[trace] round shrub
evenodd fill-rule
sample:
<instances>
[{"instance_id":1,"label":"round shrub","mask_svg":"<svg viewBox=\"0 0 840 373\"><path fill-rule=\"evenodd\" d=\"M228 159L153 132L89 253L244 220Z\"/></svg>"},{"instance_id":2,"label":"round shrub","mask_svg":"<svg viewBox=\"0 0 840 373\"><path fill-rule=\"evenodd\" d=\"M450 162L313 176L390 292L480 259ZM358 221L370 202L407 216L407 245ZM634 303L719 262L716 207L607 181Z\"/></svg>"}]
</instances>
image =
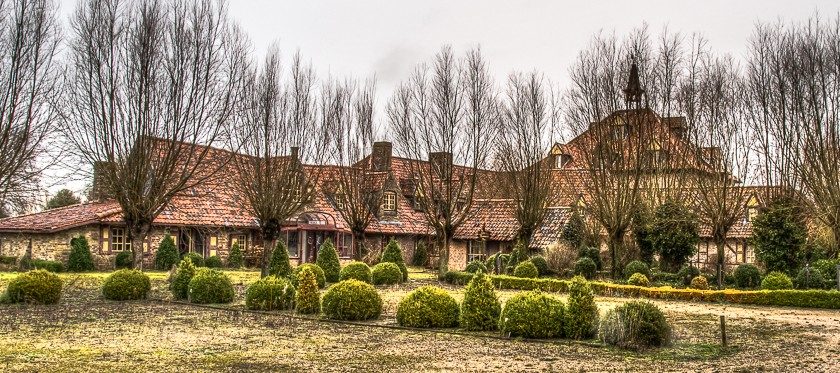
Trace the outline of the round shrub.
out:
<instances>
[{"instance_id":1,"label":"round shrub","mask_svg":"<svg viewBox=\"0 0 840 373\"><path fill-rule=\"evenodd\" d=\"M471 273L475 273L479 271L479 270L486 273L487 272L487 268L485 264L481 261L477 260L473 260L466 265L465 271Z\"/></svg>"},{"instance_id":2,"label":"round shrub","mask_svg":"<svg viewBox=\"0 0 840 373\"><path fill-rule=\"evenodd\" d=\"M182 300L188 299L189 291L189 284L196 272L196 268L190 258L186 258L180 262L170 283L170 289L175 299Z\"/></svg>"},{"instance_id":3,"label":"round shrub","mask_svg":"<svg viewBox=\"0 0 840 373\"><path fill-rule=\"evenodd\" d=\"M630 285L645 287L651 286L648 277L641 273L634 273L629 278L627 283Z\"/></svg>"},{"instance_id":4,"label":"round shrub","mask_svg":"<svg viewBox=\"0 0 840 373\"><path fill-rule=\"evenodd\" d=\"M435 286L423 286L413 291L403 298L398 305L396 317L399 324L403 326L422 328L443 328L454 327L458 325L459 313L459 306L455 299L445 290Z\"/></svg>"},{"instance_id":5,"label":"round shrub","mask_svg":"<svg viewBox=\"0 0 840 373\"><path fill-rule=\"evenodd\" d=\"M169 270L179 262L179 254L173 238L167 234L159 244L155 256L155 269L160 270Z\"/></svg>"},{"instance_id":6,"label":"round shrub","mask_svg":"<svg viewBox=\"0 0 840 373\"><path fill-rule=\"evenodd\" d=\"M767 274L761 283L761 289L768 290L776 290L791 289L793 288L793 284L789 276L781 272L775 271Z\"/></svg>"},{"instance_id":7,"label":"round shrub","mask_svg":"<svg viewBox=\"0 0 840 373\"><path fill-rule=\"evenodd\" d=\"M402 273L397 265L397 264L389 262L382 262L372 267L372 283L375 285L388 285L397 284L402 282Z\"/></svg>"},{"instance_id":8,"label":"round shrub","mask_svg":"<svg viewBox=\"0 0 840 373\"><path fill-rule=\"evenodd\" d=\"M818 269L814 268L806 268L801 269L797 274L795 284L797 289L819 289L823 288L824 282L822 273Z\"/></svg>"},{"instance_id":9,"label":"round shrub","mask_svg":"<svg viewBox=\"0 0 840 373\"><path fill-rule=\"evenodd\" d=\"M133 253L130 251L121 251L116 255L115 260L115 268L118 269L129 268L133 268Z\"/></svg>"},{"instance_id":10,"label":"round shrub","mask_svg":"<svg viewBox=\"0 0 840 373\"><path fill-rule=\"evenodd\" d=\"M840 265L840 259L829 260L825 259L821 259L814 262L812 268L818 270L823 276L826 283L826 287L836 287L837 281L837 270L836 268L839 263Z\"/></svg>"},{"instance_id":11,"label":"round shrub","mask_svg":"<svg viewBox=\"0 0 840 373\"><path fill-rule=\"evenodd\" d=\"M209 257L205 260L205 266L209 268L222 268L223 266L222 260L218 257L218 256L214 255Z\"/></svg>"},{"instance_id":12,"label":"round shrub","mask_svg":"<svg viewBox=\"0 0 840 373\"><path fill-rule=\"evenodd\" d=\"M408 277L408 272L403 258L402 253L400 246L396 240L392 238L386 246L383 252L380 262L391 262L397 264L401 271L402 275L402 281L407 281Z\"/></svg>"},{"instance_id":13,"label":"round shrub","mask_svg":"<svg viewBox=\"0 0 840 373\"><path fill-rule=\"evenodd\" d=\"M602 260L600 254L600 248L596 247L580 247L578 250L578 259L587 258L591 259L596 266L596 271L602 269L603 265Z\"/></svg>"},{"instance_id":14,"label":"round shrub","mask_svg":"<svg viewBox=\"0 0 840 373\"><path fill-rule=\"evenodd\" d=\"M382 299L376 290L372 285L356 280L351 279L334 284L327 289L322 300L322 311L329 319L344 320L367 320L377 318L381 314L382 308ZM399 268L395 264L391 263L399 272Z\"/></svg>"},{"instance_id":15,"label":"round shrub","mask_svg":"<svg viewBox=\"0 0 840 373\"><path fill-rule=\"evenodd\" d=\"M500 328L502 332L508 333L512 336L519 336L529 338L550 338L563 336L563 321L564 307L561 301L539 291L539 290L515 294L506 302L500 318Z\"/></svg>"},{"instance_id":16,"label":"round shrub","mask_svg":"<svg viewBox=\"0 0 840 373\"><path fill-rule=\"evenodd\" d=\"M707 280L706 277L702 276L695 276L697 277L693 278L690 284L690 288L692 289L701 290L709 290L709 285Z\"/></svg>"},{"instance_id":17,"label":"round shrub","mask_svg":"<svg viewBox=\"0 0 840 373\"><path fill-rule=\"evenodd\" d=\"M696 267L690 266L684 266L679 270L677 274L680 278L682 282L683 286L690 286L691 280L696 277L700 275L700 271Z\"/></svg>"},{"instance_id":18,"label":"round shrub","mask_svg":"<svg viewBox=\"0 0 840 373\"><path fill-rule=\"evenodd\" d=\"M291 280L294 286L298 286L297 280L301 271L308 269L313 272L315 276L317 284L319 288L324 288L326 284L326 276L324 271L321 267L316 264L310 263L305 263L295 268L291 277Z\"/></svg>"},{"instance_id":19,"label":"round shrub","mask_svg":"<svg viewBox=\"0 0 840 373\"><path fill-rule=\"evenodd\" d=\"M599 312L594 300L594 294L588 282L582 276L575 276L572 280L569 286L569 294L567 306L565 310L564 327L566 337L574 339L588 339L594 337L597 333L599 318Z\"/></svg>"},{"instance_id":20,"label":"round shrub","mask_svg":"<svg viewBox=\"0 0 840 373\"><path fill-rule=\"evenodd\" d=\"M227 275L222 272L215 269L200 268L189 282L189 296L190 302L199 304L218 303L228 303L232 301L234 296L234 290L231 282Z\"/></svg>"},{"instance_id":21,"label":"round shrub","mask_svg":"<svg viewBox=\"0 0 840 373\"><path fill-rule=\"evenodd\" d=\"M341 269L340 274L340 280L342 281L350 279L355 279L363 282L370 283L371 281L371 269L367 264L362 262L355 261L350 263Z\"/></svg>"},{"instance_id":22,"label":"round shrub","mask_svg":"<svg viewBox=\"0 0 840 373\"><path fill-rule=\"evenodd\" d=\"M464 330L492 331L498 329L498 322L501 311L501 306L491 280L482 272L477 272L468 283L465 289L464 299L461 305L460 318L460 325Z\"/></svg>"},{"instance_id":23,"label":"round shrub","mask_svg":"<svg viewBox=\"0 0 840 373\"><path fill-rule=\"evenodd\" d=\"M632 261L626 265L623 272L626 279L629 279L633 274L638 273L642 274L649 278L651 275L648 265L641 261L636 260Z\"/></svg>"},{"instance_id":24,"label":"round shrub","mask_svg":"<svg viewBox=\"0 0 840 373\"><path fill-rule=\"evenodd\" d=\"M266 311L291 309L294 305L296 291L294 286L287 279L274 276L267 276L251 284L246 291L245 298L246 308L252 310L262 310ZM220 302L211 302L214 303L222 303Z\"/></svg>"},{"instance_id":25,"label":"round shrub","mask_svg":"<svg viewBox=\"0 0 840 373\"><path fill-rule=\"evenodd\" d=\"M270 258L268 269L268 274L279 277L288 277L292 275L292 269L287 248L285 244L282 240L277 240L277 242Z\"/></svg>"},{"instance_id":26,"label":"round shrub","mask_svg":"<svg viewBox=\"0 0 840 373\"><path fill-rule=\"evenodd\" d=\"M525 261L517 265L514 271L514 276L522 278L537 278L539 275L539 271L533 263L529 261Z\"/></svg>"},{"instance_id":27,"label":"round shrub","mask_svg":"<svg viewBox=\"0 0 840 373\"><path fill-rule=\"evenodd\" d=\"M244 256L238 242L231 246L227 264L229 268L232 268L236 269L244 267Z\"/></svg>"},{"instance_id":28,"label":"round shrub","mask_svg":"<svg viewBox=\"0 0 840 373\"><path fill-rule=\"evenodd\" d=\"M54 304L58 302L60 298L63 284L63 281L55 274L42 269L37 269L19 275L9 282L6 292L9 302L14 303L49 304Z\"/></svg>"},{"instance_id":29,"label":"round shrub","mask_svg":"<svg viewBox=\"0 0 840 373\"><path fill-rule=\"evenodd\" d=\"M81 235L70 240L71 251L69 255L67 269L72 272L80 272L91 271L95 269L94 263L88 242L85 236Z\"/></svg>"},{"instance_id":30,"label":"round shrub","mask_svg":"<svg viewBox=\"0 0 840 373\"><path fill-rule=\"evenodd\" d=\"M737 287L742 288L755 288L759 286L761 282L761 276L760 271L755 265L749 264L741 264L735 269L734 274L735 283Z\"/></svg>"},{"instance_id":31,"label":"round shrub","mask_svg":"<svg viewBox=\"0 0 840 373\"><path fill-rule=\"evenodd\" d=\"M297 293L295 296L295 307L297 312L301 314L316 314L320 313L320 295L314 272L308 268L303 268L298 275L298 282L300 285Z\"/></svg>"},{"instance_id":32,"label":"round shrub","mask_svg":"<svg viewBox=\"0 0 840 373\"><path fill-rule=\"evenodd\" d=\"M102 293L105 299L120 301L145 299L151 288L149 276L138 270L128 269L121 269L109 275L104 281L102 287Z\"/></svg>"},{"instance_id":33,"label":"round shrub","mask_svg":"<svg viewBox=\"0 0 840 373\"><path fill-rule=\"evenodd\" d=\"M551 271L545 258L541 256L537 255L530 258L530 262L534 264L538 270L539 276L543 276L550 275Z\"/></svg>"},{"instance_id":34,"label":"round shrub","mask_svg":"<svg viewBox=\"0 0 840 373\"><path fill-rule=\"evenodd\" d=\"M599 336L605 343L625 348L640 349L644 348L665 346L671 343L671 328L664 315L658 307L649 302L631 301L608 311L602 320L599 329Z\"/></svg>"},{"instance_id":35,"label":"round shrub","mask_svg":"<svg viewBox=\"0 0 840 373\"><path fill-rule=\"evenodd\" d=\"M588 280L594 279L597 268L596 263L590 258L586 257L582 257L575 262L574 269L574 274L582 276Z\"/></svg>"},{"instance_id":36,"label":"round shrub","mask_svg":"<svg viewBox=\"0 0 840 373\"><path fill-rule=\"evenodd\" d=\"M192 261L193 265L197 267L204 267L205 265L203 256L197 253L193 252L187 252L182 258L182 260L188 258Z\"/></svg>"},{"instance_id":37,"label":"round shrub","mask_svg":"<svg viewBox=\"0 0 840 373\"><path fill-rule=\"evenodd\" d=\"M340 277L340 271L341 269L338 254L331 240L327 239L320 247L317 254L316 264L324 271L326 282L334 283L339 281Z\"/></svg>"}]
</instances>

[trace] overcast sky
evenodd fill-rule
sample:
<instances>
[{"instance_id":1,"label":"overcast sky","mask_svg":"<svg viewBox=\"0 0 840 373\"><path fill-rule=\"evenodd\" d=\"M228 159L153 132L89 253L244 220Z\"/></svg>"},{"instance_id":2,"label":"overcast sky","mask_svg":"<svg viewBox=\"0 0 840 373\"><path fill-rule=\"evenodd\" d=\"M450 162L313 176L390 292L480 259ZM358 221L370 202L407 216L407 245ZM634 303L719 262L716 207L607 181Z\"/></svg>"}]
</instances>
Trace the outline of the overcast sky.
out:
<instances>
[{"instance_id":1,"label":"overcast sky","mask_svg":"<svg viewBox=\"0 0 840 373\"><path fill-rule=\"evenodd\" d=\"M437 0L393 1L323 1L231 0L229 6L231 16L250 36L256 53L262 54L275 41L287 59L298 48L320 74L363 78L375 75L378 81L378 105L382 107L396 84L407 76L418 62L430 59L442 45L451 44L459 54L479 44L498 79L502 79L512 71L540 70L548 78L562 84L566 82L568 68L593 35L601 31L622 35L647 22L654 33L665 27L686 34L697 32L705 36L715 51L732 54L739 59L746 53L747 40L757 21L803 21L817 12L834 18L840 11L840 1L771 1L767 0L745 1L608 1L586 0L573 2L557 1L441 1ZM76 4L77 0L61 1L65 25Z\"/></svg>"}]
</instances>

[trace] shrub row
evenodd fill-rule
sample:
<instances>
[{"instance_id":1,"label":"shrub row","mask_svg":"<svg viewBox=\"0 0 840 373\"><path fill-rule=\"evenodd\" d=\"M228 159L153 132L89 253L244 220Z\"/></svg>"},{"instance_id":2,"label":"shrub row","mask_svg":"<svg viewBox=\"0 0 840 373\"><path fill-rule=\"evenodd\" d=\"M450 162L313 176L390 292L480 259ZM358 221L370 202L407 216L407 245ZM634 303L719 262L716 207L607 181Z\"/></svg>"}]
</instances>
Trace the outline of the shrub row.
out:
<instances>
[{"instance_id":1,"label":"shrub row","mask_svg":"<svg viewBox=\"0 0 840 373\"><path fill-rule=\"evenodd\" d=\"M656 299L714 302L725 302L741 304L773 306L788 306L810 308L817 308L840 309L840 290L737 290L733 289L717 290L677 289L670 287L644 287L609 283L596 281L590 283L596 294L603 296L613 296L642 297ZM568 292L570 281L550 278L532 279L500 275L490 277L495 287L501 289L528 290L539 290L553 292ZM469 273L452 271L447 273L442 277L443 281L454 284L467 284L473 275Z\"/></svg>"}]
</instances>

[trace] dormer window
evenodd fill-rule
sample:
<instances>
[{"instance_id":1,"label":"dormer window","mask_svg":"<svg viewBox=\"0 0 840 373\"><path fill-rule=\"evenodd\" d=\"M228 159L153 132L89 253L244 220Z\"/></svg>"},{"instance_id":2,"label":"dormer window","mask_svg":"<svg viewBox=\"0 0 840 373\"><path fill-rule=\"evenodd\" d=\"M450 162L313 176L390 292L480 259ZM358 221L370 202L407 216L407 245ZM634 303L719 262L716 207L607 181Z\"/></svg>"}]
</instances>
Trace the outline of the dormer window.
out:
<instances>
[{"instance_id":1,"label":"dormer window","mask_svg":"<svg viewBox=\"0 0 840 373\"><path fill-rule=\"evenodd\" d=\"M572 158L571 155L565 154L559 154L555 156L555 168L557 169L561 169L571 162Z\"/></svg>"},{"instance_id":2,"label":"dormer window","mask_svg":"<svg viewBox=\"0 0 840 373\"><path fill-rule=\"evenodd\" d=\"M386 211L396 211L396 193L394 192L385 192L383 198L383 210Z\"/></svg>"},{"instance_id":3,"label":"dormer window","mask_svg":"<svg viewBox=\"0 0 840 373\"><path fill-rule=\"evenodd\" d=\"M342 194L334 194L332 197L333 204L337 210L343 210L344 208L344 195Z\"/></svg>"}]
</instances>

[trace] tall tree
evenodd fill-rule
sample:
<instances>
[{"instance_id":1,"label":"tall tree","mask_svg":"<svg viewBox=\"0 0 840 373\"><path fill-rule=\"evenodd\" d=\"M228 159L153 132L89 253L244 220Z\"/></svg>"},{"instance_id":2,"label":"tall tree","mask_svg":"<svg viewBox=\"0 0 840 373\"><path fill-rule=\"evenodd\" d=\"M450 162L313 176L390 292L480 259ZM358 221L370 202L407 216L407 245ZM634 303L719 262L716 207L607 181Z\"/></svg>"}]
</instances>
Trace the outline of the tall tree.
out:
<instances>
[{"instance_id":1,"label":"tall tree","mask_svg":"<svg viewBox=\"0 0 840 373\"><path fill-rule=\"evenodd\" d=\"M77 204L81 203L81 199L74 194L71 190L67 189L61 189L51 198L47 201L46 205L46 209L50 209L68 206Z\"/></svg>"},{"instance_id":2,"label":"tall tree","mask_svg":"<svg viewBox=\"0 0 840 373\"><path fill-rule=\"evenodd\" d=\"M43 144L53 131L58 114L57 106L53 104L60 90L61 69L56 56L61 37L61 28L57 20L55 3L47 0L0 0L0 150L0 209L7 211L20 211L26 208L37 190L42 168L36 162L45 152Z\"/></svg>"},{"instance_id":3,"label":"tall tree","mask_svg":"<svg viewBox=\"0 0 840 373\"><path fill-rule=\"evenodd\" d=\"M210 148L226 144L229 133L227 125L241 100L244 74L248 62L244 39L228 19L225 4L204 0L177 2L105 0L80 1L71 22L73 37L69 46L70 73L64 115L65 132L82 161L96 166L95 174L109 195L119 203L132 247L135 266L142 269L143 244L155 218L175 196L206 181L228 162L230 154Z\"/></svg>"},{"instance_id":4,"label":"tall tree","mask_svg":"<svg viewBox=\"0 0 840 373\"><path fill-rule=\"evenodd\" d=\"M319 172L316 168L307 168L302 164L306 161L318 161L323 151L319 129L315 91L315 77L311 66L303 64L299 53L294 55L288 82L284 79L278 50L272 46L259 70L251 68L248 75L244 109L238 118L240 122L233 138L234 146L246 156L235 157L234 164L240 178L236 186L243 201L254 215L259 225L263 244L262 276L268 275L270 255L280 232L281 224L291 217L305 205L312 201Z\"/></svg>"},{"instance_id":5,"label":"tall tree","mask_svg":"<svg viewBox=\"0 0 840 373\"><path fill-rule=\"evenodd\" d=\"M441 49L431 66L421 64L409 80L401 84L388 104L387 113L398 151L411 159L429 159L429 162L410 162L411 171L415 178L416 195L427 222L435 230L441 272L447 271L451 241L456 228L466 219L472 205L480 170L487 167L491 146L494 140L500 119L497 90L491 78L486 62L479 49L472 50L461 60L457 60L449 46Z\"/></svg>"}]
</instances>

